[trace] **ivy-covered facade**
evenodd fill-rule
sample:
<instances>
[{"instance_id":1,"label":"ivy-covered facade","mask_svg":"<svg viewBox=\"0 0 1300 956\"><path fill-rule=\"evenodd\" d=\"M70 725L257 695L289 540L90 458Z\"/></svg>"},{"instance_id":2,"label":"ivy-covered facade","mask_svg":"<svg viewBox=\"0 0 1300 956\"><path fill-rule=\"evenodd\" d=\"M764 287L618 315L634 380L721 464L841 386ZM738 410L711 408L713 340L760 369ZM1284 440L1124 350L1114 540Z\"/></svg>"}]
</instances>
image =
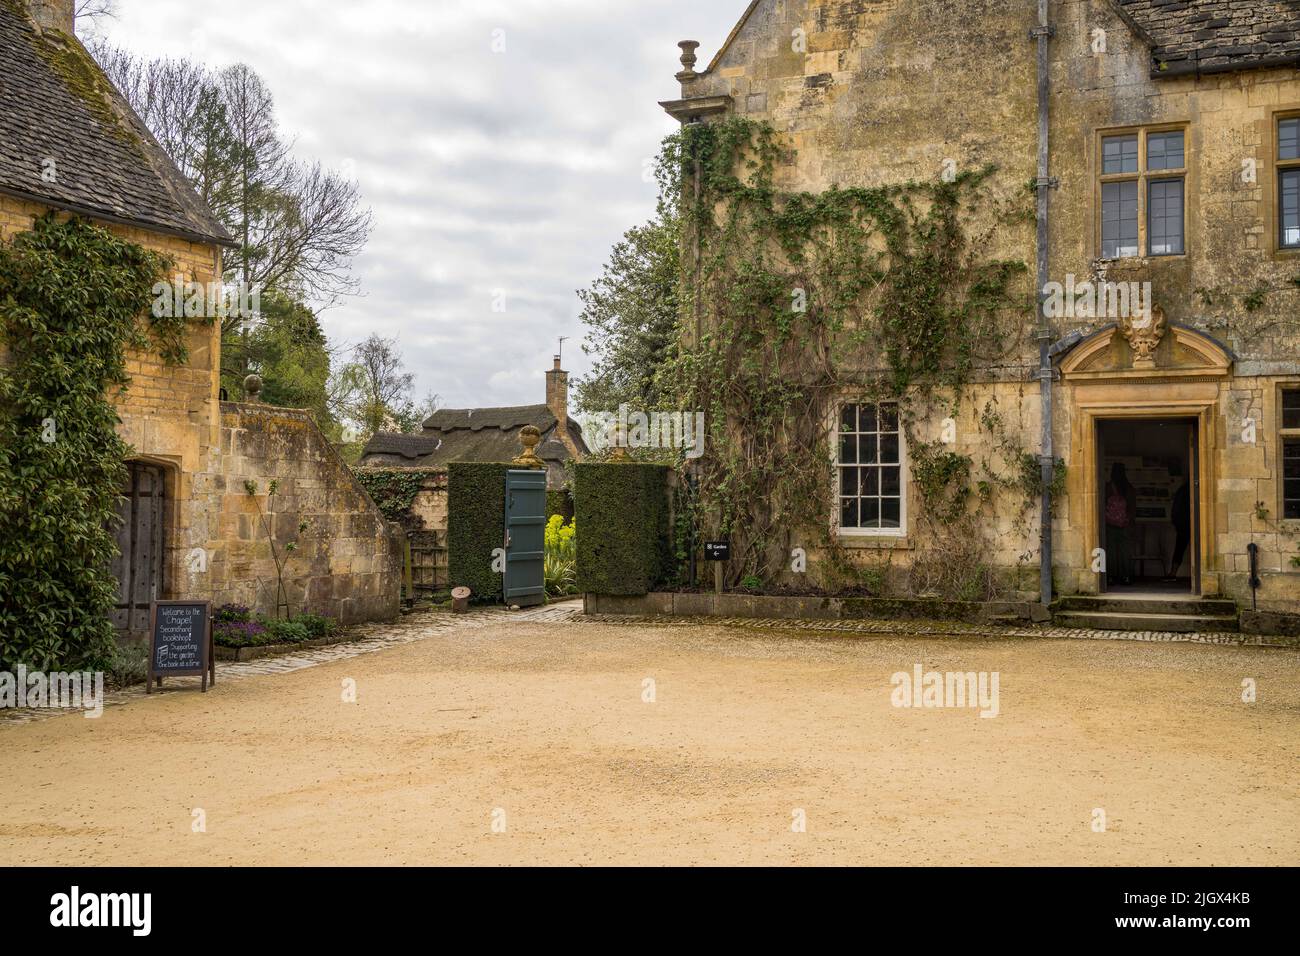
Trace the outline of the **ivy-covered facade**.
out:
<instances>
[{"instance_id":1,"label":"ivy-covered facade","mask_svg":"<svg viewBox=\"0 0 1300 956\"><path fill-rule=\"evenodd\" d=\"M219 388L220 328L214 316L157 309L157 283L220 283L227 235L73 34L73 0L0 0L0 137L10 148L0 153L0 479L0 666L102 664L115 637L143 635L153 599L204 599L250 606L269 614L310 610L348 622L396 616L401 578L401 540L305 411L226 401Z\"/></svg>"},{"instance_id":2,"label":"ivy-covered facade","mask_svg":"<svg viewBox=\"0 0 1300 956\"><path fill-rule=\"evenodd\" d=\"M942 595L956 598L1039 597L1045 539L1055 595L1121 592L1230 597L1270 609L1300 611L1300 83L1284 39L1294 27L1283 3L1166 5L1137 0L1050 0L1044 25L1035 0L996 4L754 0L710 63L697 71L696 42L681 43L680 96L660 104L683 125L661 157L662 186L685 213L682 344L674 372L682 403L709 415L709 448L698 466L700 525L733 541L732 579L755 576L771 586Z\"/></svg>"}]
</instances>

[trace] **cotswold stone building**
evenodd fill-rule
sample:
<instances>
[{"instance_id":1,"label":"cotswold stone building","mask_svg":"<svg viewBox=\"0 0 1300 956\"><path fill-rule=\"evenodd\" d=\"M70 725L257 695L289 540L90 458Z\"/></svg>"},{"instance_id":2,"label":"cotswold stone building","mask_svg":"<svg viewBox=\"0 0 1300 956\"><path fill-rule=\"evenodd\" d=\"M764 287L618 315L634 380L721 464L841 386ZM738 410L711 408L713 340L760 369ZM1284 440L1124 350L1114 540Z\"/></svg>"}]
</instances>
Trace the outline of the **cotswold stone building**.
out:
<instances>
[{"instance_id":1,"label":"cotswold stone building","mask_svg":"<svg viewBox=\"0 0 1300 956\"><path fill-rule=\"evenodd\" d=\"M926 441L978 458L992 441L980 418L992 406L1018 446L1065 462L1045 536L1038 507L1027 513L1000 492L982 534L982 552L1024 596L1038 595L1045 552L1057 595L1112 593L1225 596L1250 605L1252 560L1258 570L1260 608L1300 610L1300 115L1300 7L1288 0L1047 0L1004 0L754 0L706 67L696 70L695 42L684 42L679 96L661 105L682 123L718 123L736 115L770 123L789 153L776 170L777 186L790 192L899 183L997 164L988 189L1009 202L1027 191L1029 215L988 235L986 255L1026 263L1024 322L1000 361L979 363L953 420L928 410L909 437L900 430L898 408L843 404L834 411L837 490L827 521L857 562L905 569L928 544L910 442ZM1142 292L1150 283L1149 311L1117 303L1089 313L1085 288ZM1108 552L1108 526L1124 523L1125 555ZM1112 479L1118 464L1126 475L1117 504ZM1036 291L1047 299L1045 323L1033 310ZM1041 424L1050 402L1049 445Z\"/></svg>"},{"instance_id":2,"label":"cotswold stone building","mask_svg":"<svg viewBox=\"0 0 1300 956\"><path fill-rule=\"evenodd\" d=\"M437 469L455 461L482 462L509 462L521 454L519 431L526 426L536 427L541 438L535 454L547 464L547 489L558 490L565 484L565 462L582 459L589 451L579 423L568 416L568 372L562 369L560 356L555 355L552 369L546 371L546 403L526 406L438 409L424 422L420 434L409 435L381 432L372 437L363 451L359 463L363 467Z\"/></svg>"},{"instance_id":3,"label":"cotswold stone building","mask_svg":"<svg viewBox=\"0 0 1300 956\"><path fill-rule=\"evenodd\" d=\"M121 556L113 567L120 586L115 622L125 634L147 630L150 600L202 599L245 604L274 614L278 588L272 538L284 560L285 596L294 612L304 608L349 622L396 615L401 577L400 541L305 411L219 400L220 322L194 320L188 332L189 359L184 365L169 365L152 353L127 354L131 387L116 399L120 433L133 448L117 533ZM222 249L234 244L73 34L73 0L0 0L0 241L9 241L49 210L88 218L133 242L171 257L180 280L205 284L221 280Z\"/></svg>"}]
</instances>

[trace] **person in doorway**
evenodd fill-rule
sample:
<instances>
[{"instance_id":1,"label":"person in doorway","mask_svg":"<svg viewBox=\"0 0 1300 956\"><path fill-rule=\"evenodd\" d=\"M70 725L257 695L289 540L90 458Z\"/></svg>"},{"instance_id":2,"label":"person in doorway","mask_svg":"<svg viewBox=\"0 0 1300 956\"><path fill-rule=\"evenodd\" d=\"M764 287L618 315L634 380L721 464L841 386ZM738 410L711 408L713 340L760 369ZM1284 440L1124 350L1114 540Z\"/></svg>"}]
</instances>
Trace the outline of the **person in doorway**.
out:
<instances>
[{"instance_id":1,"label":"person in doorway","mask_svg":"<svg viewBox=\"0 0 1300 956\"><path fill-rule=\"evenodd\" d=\"M1112 467L1111 476L1105 488L1106 553L1107 581L1109 585L1133 583L1129 557L1130 531L1136 517L1136 491L1127 478L1123 462L1115 462Z\"/></svg>"},{"instance_id":2,"label":"person in doorway","mask_svg":"<svg viewBox=\"0 0 1300 956\"><path fill-rule=\"evenodd\" d=\"M1190 542L1191 520L1190 483L1182 474L1181 462L1175 462L1170 467L1171 476L1177 484L1172 496L1170 517L1175 533L1175 539L1167 581L1174 581L1178 579L1179 572Z\"/></svg>"}]
</instances>

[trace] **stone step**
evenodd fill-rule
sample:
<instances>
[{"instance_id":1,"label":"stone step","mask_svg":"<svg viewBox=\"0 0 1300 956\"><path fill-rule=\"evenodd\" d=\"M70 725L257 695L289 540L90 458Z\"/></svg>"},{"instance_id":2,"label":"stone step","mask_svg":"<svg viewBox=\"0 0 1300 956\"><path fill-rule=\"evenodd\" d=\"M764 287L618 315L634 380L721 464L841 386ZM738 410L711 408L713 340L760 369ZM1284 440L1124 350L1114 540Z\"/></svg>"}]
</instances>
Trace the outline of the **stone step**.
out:
<instances>
[{"instance_id":1,"label":"stone step","mask_svg":"<svg viewBox=\"0 0 1300 956\"><path fill-rule=\"evenodd\" d=\"M1237 615L1200 615L1169 613L1147 613L1083 611L1059 611L1054 616L1054 624L1063 627L1097 630L1168 632L1181 633L1239 632L1239 625Z\"/></svg>"},{"instance_id":2,"label":"stone step","mask_svg":"<svg viewBox=\"0 0 1300 956\"><path fill-rule=\"evenodd\" d=\"M1060 598L1053 605L1053 611L1125 614L1168 614L1198 616L1236 616L1238 612L1237 604L1229 599L1187 597L1183 598L1166 598L1158 596L1142 597L1120 597L1075 595Z\"/></svg>"}]
</instances>

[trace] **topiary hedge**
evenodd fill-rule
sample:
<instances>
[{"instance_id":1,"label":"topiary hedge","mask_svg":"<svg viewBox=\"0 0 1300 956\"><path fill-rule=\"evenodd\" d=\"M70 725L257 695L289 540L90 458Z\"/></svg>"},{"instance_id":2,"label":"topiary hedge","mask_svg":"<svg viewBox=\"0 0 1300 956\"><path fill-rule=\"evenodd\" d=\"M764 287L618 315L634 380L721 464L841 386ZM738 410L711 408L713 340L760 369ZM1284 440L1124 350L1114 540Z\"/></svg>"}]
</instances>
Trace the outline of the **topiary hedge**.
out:
<instances>
[{"instance_id":1,"label":"topiary hedge","mask_svg":"<svg viewBox=\"0 0 1300 956\"><path fill-rule=\"evenodd\" d=\"M505 473L515 466L505 463L452 462L448 467L448 546L449 582L452 587L465 586L471 588L474 601L500 601L503 596L503 574L492 570L492 551L504 546L505 502Z\"/></svg>"},{"instance_id":2,"label":"topiary hedge","mask_svg":"<svg viewBox=\"0 0 1300 956\"><path fill-rule=\"evenodd\" d=\"M553 515L560 514L566 524L574 518L574 508L573 499L567 488L559 490L547 490L546 495L546 516L548 521Z\"/></svg>"},{"instance_id":3,"label":"topiary hedge","mask_svg":"<svg viewBox=\"0 0 1300 956\"><path fill-rule=\"evenodd\" d=\"M577 583L580 592L613 595L641 595L649 592L664 579L670 566L667 466L626 462L622 463L581 463L575 467L574 492L577 534Z\"/></svg>"}]
</instances>

